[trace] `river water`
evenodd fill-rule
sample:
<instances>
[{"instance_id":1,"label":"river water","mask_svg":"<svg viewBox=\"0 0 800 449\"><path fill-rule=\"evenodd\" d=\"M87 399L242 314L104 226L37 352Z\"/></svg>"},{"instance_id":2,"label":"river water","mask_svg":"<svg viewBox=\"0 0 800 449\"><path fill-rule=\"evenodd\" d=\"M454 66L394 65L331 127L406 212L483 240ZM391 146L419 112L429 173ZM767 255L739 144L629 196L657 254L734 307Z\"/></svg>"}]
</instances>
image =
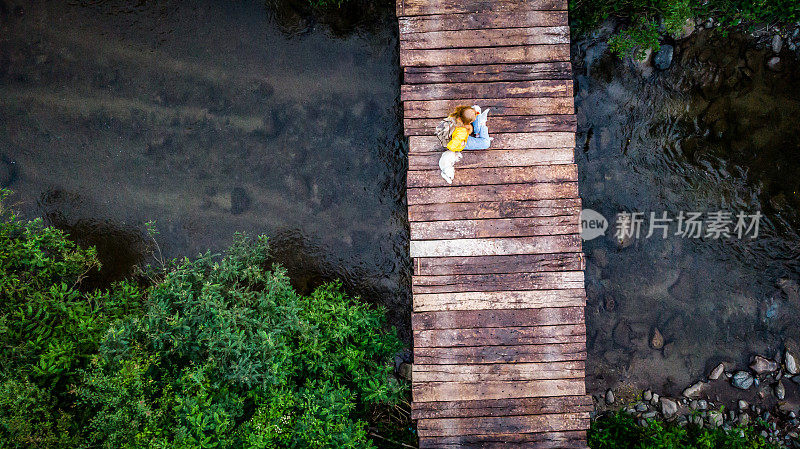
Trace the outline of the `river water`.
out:
<instances>
[{"instance_id":1,"label":"river water","mask_svg":"<svg viewBox=\"0 0 800 449\"><path fill-rule=\"evenodd\" d=\"M317 17L292 5L279 8L260 2L127 2L123 1L5 2L0 10L0 183L16 192L12 199L25 218L41 217L100 250L108 279L124 276L134 264L148 261L145 222L155 220L159 246L166 256L188 256L225 249L236 231L271 235L275 260L287 266L297 288L305 291L326 280L341 279L348 291L388 307L390 318L408 342L410 305L407 215L404 203L406 161L400 120L396 25L391 8L366 2L337 17ZM716 37L703 32L679 44L672 69L647 74L609 54L601 39L585 39L573 45L579 130L577 153L584 204L610 218L621 211L676 215L679 211L764 211L758 239L639 238L619 243L609 235L586 242L590 391L597 392L622 383L676 393L721 360L743 367L751 353L774 354L786 339L800 341L798 326L798 168L800 164L800 74L796 60L777 73L766 70L767 51L754 49L742 36ZM653 349L649 343L656 328L664 337L664 348Z\"/></svg>"}]
</instances>

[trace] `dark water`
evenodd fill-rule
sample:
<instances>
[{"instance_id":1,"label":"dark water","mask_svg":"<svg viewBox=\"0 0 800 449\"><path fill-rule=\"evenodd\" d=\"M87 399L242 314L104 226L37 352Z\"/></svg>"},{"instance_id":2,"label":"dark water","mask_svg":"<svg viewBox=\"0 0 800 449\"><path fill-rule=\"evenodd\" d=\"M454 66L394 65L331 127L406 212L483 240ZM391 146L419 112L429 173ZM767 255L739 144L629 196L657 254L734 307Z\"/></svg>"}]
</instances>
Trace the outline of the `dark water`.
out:
<instances>
[{"instance_id":1,"label":"dark water","mask_svg":"<svg viewBox=\"0 0 800 449\"><path fill-rule=\"evenodd\" d=\"M391 2L361 2L337 15L315 15L284 1L278 9L265 2L204 0L191 2L77 1L69 2L0 0L0 182L17 193L12 199L25 217L40 217L68 231L81 242L98 245L109 279L124 276L135 263L150 261L144 223L153 219L159 232L157 240L166 257L224 250L236 231L271 235L275 259L286 266L298 288L306 290L328 279L341 278L350 292L389 307L392 321L407 329L409 304L406 209L403 203L405 160L398 106L399 84L396 25Z\"/></svg>"},{"instance_id":2,"label":"dark water","mask_svg":"<svg viewBox=\"0 0 800 449\"><path fill-rule=\"evenodd\" d=\"M680 211L764 212L758 239L693 239L674 236L633 239L619 244L615 238L600 238L586 242L589 346L589 386L595 392L621 384L653 388L675 395L722 360L744 369L752 353L774 356L786 340L798 341L800 305L796 287L800 274L798 225L800 157L800 66L792 55L784 54L784 70L776 73L765 68L771 52L754 48L743 36L720 36L705 32L677 45L675 64L668 71L643 74L629 62L610 56L604 44L589 38L573 46L579 129L577 154L583 205L611 217L621 211L676 215ZM664 336L667 346L657 351L648 343L656 328Z\"/></svg>"}]
</instances>

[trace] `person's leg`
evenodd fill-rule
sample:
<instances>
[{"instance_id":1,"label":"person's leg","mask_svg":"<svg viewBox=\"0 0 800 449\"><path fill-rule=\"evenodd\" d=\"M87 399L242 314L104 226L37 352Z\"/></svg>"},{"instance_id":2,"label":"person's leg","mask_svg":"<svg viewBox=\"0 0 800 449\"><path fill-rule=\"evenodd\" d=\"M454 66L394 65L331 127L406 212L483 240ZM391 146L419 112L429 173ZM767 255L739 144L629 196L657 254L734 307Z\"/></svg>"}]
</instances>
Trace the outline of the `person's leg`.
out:
<instances>
[{"instance_id":1,"label":"person's leg","mask_svg":"<svg viewBox=\"0 0 800 449\"><path fill-rule=\"evenodd\" d=\"M464 148L466 150L477 150L488 149L491 143L491 139L489 136L488 128L486 124L488 109L482 113L472 122L473 130L476 136L469 136Z\"/></svg>"}]
</instances>

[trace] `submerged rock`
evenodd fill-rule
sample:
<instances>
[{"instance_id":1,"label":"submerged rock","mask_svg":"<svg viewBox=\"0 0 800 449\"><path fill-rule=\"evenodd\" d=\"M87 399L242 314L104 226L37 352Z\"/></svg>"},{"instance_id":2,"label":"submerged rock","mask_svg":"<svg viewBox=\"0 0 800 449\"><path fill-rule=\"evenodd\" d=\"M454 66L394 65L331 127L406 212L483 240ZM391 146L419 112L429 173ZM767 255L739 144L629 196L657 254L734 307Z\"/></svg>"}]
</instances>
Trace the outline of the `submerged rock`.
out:
<instances>
[{"instance_id":1,"label":"submerged rock","mask_svg":"<svg viewBox=\"0 0 800 449\"><path fill-rule=\"evenodd\" d=\"M667 44L663 44L657 53L655 53L653 57L653 65L660 70L667 70L671 65L673 60L674 52L674 46Z\"/></svg>"},{"instance_id":2,"label":"submerged rock","mask_svg":"<svg viewBox=\"0 0 800 449\"><path fill-rule=\"evenodd\" d=\"M750 366L751 370L758 374L762 374L777 371L779 367L778 363L772 360L766 359L764 356L756 355L753 360Z\"/></svg>"},{"instance_id":3,"label":"submerged rock","mask_svg":"<svg viewBox=\"0 0 800 449\"><path fill-rule=\"evenodd\" d=\"M720 363L711 371L708 377L709 380L715 380L719 379L724 372L724 364Z\"/></svg>"},{"instance_id":4,"label":"submerged rock","mask_svg":"<svg viewBox=\"0 0 800 449\"><path fill-rule=\"evenodd\" d=\"M782 62L780 57L776 56L775 56L771 58L770 58L767 63L767 67L772 71L777 72L781 71L782 67Z\"/></svg>"},{"instance_id":5,"label":"submerged rock","mask_svg":"<svg viewBox=\"0 0 800 449\"><path fill-rule=\"evenodd\" d=\"M658 328L654 328L652 337L650 341L651 347L657 350L663 348L664 344L664 338Z\"/></svg>"},{"instance_id":6,"label":"submerged rock","mask_svg":"<svg viewBox=\"0 0 800 449\"><path fill-rule=\"evenodd\" d=\"M746 390L753 386L754 382L754 378L749 372L743 371L737 371L733 376L731 381L733 386L739 389Z\"/></svg>"}]
</instances>

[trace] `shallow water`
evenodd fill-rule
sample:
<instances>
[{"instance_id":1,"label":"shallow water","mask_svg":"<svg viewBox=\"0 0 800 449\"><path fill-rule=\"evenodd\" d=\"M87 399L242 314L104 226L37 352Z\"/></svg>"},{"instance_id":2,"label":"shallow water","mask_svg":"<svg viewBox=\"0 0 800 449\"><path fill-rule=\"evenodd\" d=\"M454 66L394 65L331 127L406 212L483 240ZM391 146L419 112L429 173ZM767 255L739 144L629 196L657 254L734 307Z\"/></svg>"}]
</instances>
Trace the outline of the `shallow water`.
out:
<instances>
[{"instance_id":1,"label":"shallow water","mask_svg":"<svg viewBox=\"0 0 800 449\"><path fill-rule=\"evenodd\" d=\"M109 279L122 276L147 253L144 222L155 220L160 247L167 258L225 249L236 231L271 235L275 259L287 267L297 287L305 290L332 278L341 278L349 291L389 307L392 321L407 328L409 303L406 211L403 203L405 160L398 106L399 86L396 26L391 8L368 7L340 18L315 17L285 4L279 11L260 1L230 2L207 0L196 2L70 1L3 2L0 44L0 182L15 192L14 203L25 217L42 216L86 243L98 245Z\"/></svg>"},{"instance_id":2,"label":"shallow water","mask_svg":"<svg viewBox=\"0 0 800 449\"><path fill-rule=\"evenodd\" d=\"M722 360L744 369L752 353L773 356L787 339L798 341L800 308L795 287L800 274L798 226L798 174L800 167L800 67L795 59L779 74L765 69L768 51L752 48L742 36L722 37L705 32L677 45L675 62L669 70L643 74L633 63L610 56L604 43L588 38L573 45L579 129L577 155L583 204L611 219L620 211L677 215L679 211L751 213L759 210L764 213L758 239L692 239L673 235L675 224L665 240L658 234L618 243L613 225L606 236L586 242L589 350L589 387L594 393L623 383L676 394ZM667 342L663 349L653 349L648 342L657 328Z\"/></svg>"}]
</instances>

